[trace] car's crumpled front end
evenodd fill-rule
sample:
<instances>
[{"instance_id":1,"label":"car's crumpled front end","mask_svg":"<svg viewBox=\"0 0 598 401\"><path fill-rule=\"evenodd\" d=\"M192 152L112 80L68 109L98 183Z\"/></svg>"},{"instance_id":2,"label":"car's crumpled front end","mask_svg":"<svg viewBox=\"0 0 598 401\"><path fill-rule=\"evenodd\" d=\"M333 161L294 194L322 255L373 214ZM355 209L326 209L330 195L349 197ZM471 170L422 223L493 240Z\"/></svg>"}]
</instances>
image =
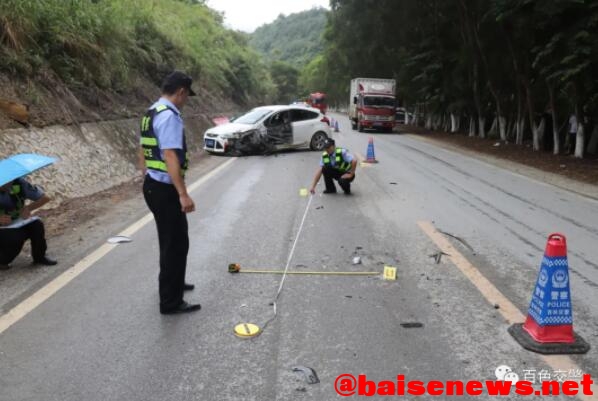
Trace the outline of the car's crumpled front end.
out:
<instances>
[{"instance_id":1,"label":"car's crumpled front end","mask_svg":"<svg viewBox=\"0 0 598 401\"><path fill-rule=\"evenodd\" d=\"M219 153L242 154L262 154L273 150L272 144L268 137L267 130L263 127L251 128L243 131L239 131L228 133L215 133L208 130L204 136L204 149L210 152Z\"/></svg>"}]
</instances>

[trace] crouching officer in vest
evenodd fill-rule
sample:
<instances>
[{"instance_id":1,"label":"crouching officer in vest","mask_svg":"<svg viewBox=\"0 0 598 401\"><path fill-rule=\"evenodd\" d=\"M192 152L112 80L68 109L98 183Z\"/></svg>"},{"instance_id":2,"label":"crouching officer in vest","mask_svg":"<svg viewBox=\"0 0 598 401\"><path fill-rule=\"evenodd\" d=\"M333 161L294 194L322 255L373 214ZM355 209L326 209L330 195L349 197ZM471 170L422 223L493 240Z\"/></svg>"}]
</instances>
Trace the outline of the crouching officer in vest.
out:
<instances>
[{"instance_id":1,"label":"crouching officer in vest","mask_svg":"<svg viewBox=\"0 0 598 401\"><path fill-rule=\"evenodd\" d=\"M159 280L160 312L164 314L186 313L196 311L202 307L198 304L190 304L184 301L182 292L195 289L193 285L185 283L187 256L189 248L188 225L186 214L195 211L195 205L188 193L184 179L188 164L188 158L183 123L180 110L187 102L189 96L196 96L191 87L192 79L183 73L176 71L166 77L162 85L162 97L148 109L141 121L141 131L139 160L140 166L145 175L143 187L144 198L155 219L157 228L160 254L159 263L160 267Z\"/></svg>"},{"instance_id":2,"label":"crouching officer in vest","mask_svg":"<svg viewBox=\"0 0 598 401\"><path fill-rule=\"evenodd\" d=\"M48 203L50 199L40 188L33 185L22 177L0 187L0 270L6 270L21 251L25 242L31 239L31 251L34 263L47 266L56 265L56 261L46 256L47 246L44 225L41 220L36 219L18 228L7 227L19 219L30 219L32 211ZM28 199L32 203L26 204Z\"/></svg>"},{"instance_id":3,"label":"crouching officer in vest","mask_svg":"<svg viewBox=\"0 0 598 401\"><path fill-rule=\"evenodd\" d=\"M323 174L326 188L323 194L329 194L336 193L336 187L333 180L337 180L344 193L348 195L351 193L351 183L355 178L355 174L357 162L354 156L349 153L346 149L335 147L335 141L331 138L327 138L325 146L325 150L322 155L320 166L315 175L310 191L313 195L315 192L315 187Z\"/></svg>"}]
</instances>

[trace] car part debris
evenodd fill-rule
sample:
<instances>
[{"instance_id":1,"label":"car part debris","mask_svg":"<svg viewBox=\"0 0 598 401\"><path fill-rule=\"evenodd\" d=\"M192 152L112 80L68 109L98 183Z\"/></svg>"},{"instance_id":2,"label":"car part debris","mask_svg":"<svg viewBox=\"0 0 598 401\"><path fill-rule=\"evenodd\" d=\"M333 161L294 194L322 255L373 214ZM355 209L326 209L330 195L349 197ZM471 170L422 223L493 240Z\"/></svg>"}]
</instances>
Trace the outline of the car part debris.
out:
<instances>
[{"instance_id":1,"label":"car part debris","mask_svg":"<svg viewBox=\"0 0 598 401\"><path fill-rule=\"evenodd\" d=\"M116 236L109 238L107 241L108 243L113 244L127 243L132 242L132 239L128 237L124 236Z\"/></svg>"},{"instance_id":2,"label":"car part debris","mask_svg":"<svg viewBox=\"0 0 598 401\"><path fill-rule=\"evenodd\" d=\"M316 373L312 368L302 366L292 367L292 372L301 372L304 374L306 382L309 384L316 384L320 382L318 377Z\"/></svg>"},{"instance_id":3,"label":"car part debris","mask_svg":"<svg viewBox=\"0 0 598 401\"><path fill-rule=\"evenodd\" d=\"M422 323L418 322L408 322L404 323L399 324L404 328L422 328L424 325Z\"/></svg>"},{"instance_id":4,"label":"car part debris","mask_svg":"<svg viewBox=\"0 0 598 401\"><path fill-rule=\"evenodd\" d=\"M462 243L465 246L472 252L474 252L474 249L464 240L459 237L449 233L445 232L441 230L438 230L440 233L446 235L455 239Z\"/></svg>"},{"instance_id":5,"label":"car part debris","mask_svg":"<svg viewBox=\"0 0 598 401\"><path fill-rule=\"evenodd\" d=\"M361 264L361 257L357 256L355 256L352 261L353 265L356 265Z\"/></svg>"},{"instance_id":6,"label":"car part debris","mask_svg":"<svg viewBox=\"0 0 598 401\"><path fill-rule=\"evenodd\" d=\"M436 264L439 264L443 255L447 256L451 256L450 255L441 251L438 251L438 252L427 256L433 258L434 258Z\"/></svg>"}]
</instances>

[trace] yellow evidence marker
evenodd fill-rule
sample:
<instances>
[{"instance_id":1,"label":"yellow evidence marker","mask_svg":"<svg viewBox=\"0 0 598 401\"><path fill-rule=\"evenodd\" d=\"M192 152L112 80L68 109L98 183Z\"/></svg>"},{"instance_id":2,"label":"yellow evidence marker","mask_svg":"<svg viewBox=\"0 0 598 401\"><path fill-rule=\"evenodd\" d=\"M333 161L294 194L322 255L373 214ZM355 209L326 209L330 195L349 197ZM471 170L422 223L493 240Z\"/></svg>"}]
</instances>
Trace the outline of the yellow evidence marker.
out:
<instances>
[{"instance_id":1,"label":"yellow evidence marker","mask_svg":"<svg viewBox=\"0 0 598 401\"><path fill-rule=\"evenodd\" d=\"M396 267L386 266L384 268L383 276L384 280L396 280Z\"/></svg>"},{"instance_id":2,"label":"yellow evidence marker","mask_svg":"<svg viewBox=\"0 0 598 401\"><path fill-rule=\"evenodd\" d=\"M309 192L307 189L308 188L301 188L299 192L300 196L303 197L307 197Z\"/></svg>"},{"instance_id":3,"label":"yellow evidence marker","mask_svg":"<svg viewBox=\"0 0 598 401\"><path fill-rule=\"evenodd\" d=\"M242 323L237 325L236 325L234 329L234 332L237 337L244 338L251 338L256 336L260 334L260 330L259 326L256 325L251 323Z\"/></svg>"}]
</instances>

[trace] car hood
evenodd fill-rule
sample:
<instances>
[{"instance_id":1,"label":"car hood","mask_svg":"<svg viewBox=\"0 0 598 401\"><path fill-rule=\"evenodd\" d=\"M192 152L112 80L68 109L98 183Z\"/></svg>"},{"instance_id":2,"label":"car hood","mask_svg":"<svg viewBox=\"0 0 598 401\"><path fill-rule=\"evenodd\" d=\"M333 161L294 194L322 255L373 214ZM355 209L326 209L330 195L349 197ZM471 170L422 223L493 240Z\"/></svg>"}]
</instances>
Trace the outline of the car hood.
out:
<instances>
[{"instance_id":1,"label":"car hood","mask_svg":"<svg viewBox=\"0 0 598 401\"><path fill-rule=\"evenodd\" d=\"M220 135L227 134L231 134L239 132L244 132L255 128L255 125L247 124L241 124L232 122L214 127L207 130L206 133Z\"/></svg>"}]
</instances>

